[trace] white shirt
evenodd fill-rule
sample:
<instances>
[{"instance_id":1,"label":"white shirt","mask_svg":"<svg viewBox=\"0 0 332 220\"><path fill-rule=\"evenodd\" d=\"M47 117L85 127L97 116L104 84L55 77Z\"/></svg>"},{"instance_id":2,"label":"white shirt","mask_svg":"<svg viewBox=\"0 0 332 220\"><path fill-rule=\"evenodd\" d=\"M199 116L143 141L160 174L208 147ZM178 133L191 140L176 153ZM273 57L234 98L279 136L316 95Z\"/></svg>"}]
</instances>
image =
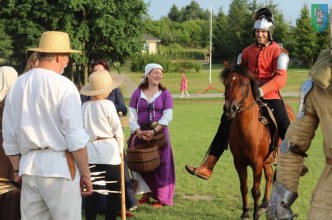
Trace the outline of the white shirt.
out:
<instances>
[{"instance_id":1,"label":"white shirt","mask_svg":"<svg viewBox=\"0 0 332 220\"><path fill-rule=\"evenodd\" d=\"M24 174L51 177L62 177L71 179L65 155L65 150L74 151L84 148L87 143L89 138L84 130L80 110L80 97L76 86L67 78L53 71L39 68L35 68L26 73L22 74L14 83L6 99L3 118L3 146L7 155L14 155L21 154L20 167L20 175ZM76 181L81 174L76 171Z\"/></svg>"},{"instance_id":2,"label":"white shirt","mask_svg":"<svg viewBox=\"0 0 332 220\"><path fill-rule=\"evenodd\" d=\"M124 140L123 131L120 120L113 102L103 99L104 100L91 101L85 102L82 106L82 114L84 127L90 137L90 141L88 145L88 159L90 164L108 164L114 165L121 164L121 160L120 153L123 154ZM95 140L99 138L103 138L100 140Z\"/></svg>"}]
</instances>

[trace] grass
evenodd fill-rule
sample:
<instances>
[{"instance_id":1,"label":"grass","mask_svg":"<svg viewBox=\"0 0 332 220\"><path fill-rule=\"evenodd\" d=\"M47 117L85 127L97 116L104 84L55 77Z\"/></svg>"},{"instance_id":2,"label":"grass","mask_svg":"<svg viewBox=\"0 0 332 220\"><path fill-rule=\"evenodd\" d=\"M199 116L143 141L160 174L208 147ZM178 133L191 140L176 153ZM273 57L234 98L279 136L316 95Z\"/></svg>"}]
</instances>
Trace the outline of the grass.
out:
<instances>
[{"instance_id":1,"label":"grass","mask_svg":"<svg viewBox=\"0 0 332 220\"><path fill-rule=\"evenodd\" d=\"M188 82L188 92L192 94L196 93L203 90L209 86L210 80L210 69L209 64L202 64L202 68L199 73L195 72L185 72ZM282 88L282 92L296 92L299 90L301 83L307 79L308 74L308 70L300 69L289 69L287 82L284 88ZM162 84L168 88L172 94L180 94L179 87L180 83L183 72L179 72L177 73L164 73L163 75ZM214 88L219 89L223 91L224 89L219 77L224 65L216 64L212 65L211 72L211 83ZM144 73L136 73L130 72L126 74L128 74L136 83L138 85ZM210 90L206 93L216 93L216 90Z\"/></svg>"},{"instance_id":2,"label":"grass","mask_svg":"<svg viewBox=\"0 0 332 220\"><path fill-rule=\"evenodd\" d=\"M218 126L222 111L223 99L217 98L210 98L208 99L174 99L174 111L173 120L169 127L175 164L176 178L176 188L174 200L175 205L171 207L164 207L160 209L154 209L147 205L140 206L135 213L135 219L179 220L214 219L239 219L242 212L242 208L241 196L239 188L239 180L233 164L232 154L229 150L224 153L215 167L212 178L208 181L201 180L188 174L184 168L185 164L195 165L196 166L200 164L212 140ZM299 197L292 207L293 211L299 215L298 220L305 220L308 212L311 194L322 170L324 157L322 149L322 137L320 129L318 129L311 148L308 152L309 156L305 161L310 170L308 174L300 179L299 193ZM200 73L192 72L187 72L188 85L189 93L195 93L204 89L208 86L209 80L209 65L204 65ZM299 90L300 86L307 77L308 71L301 69L290 69L288 72L288 78L286 86L281 90L284 92L295 92ZM172 94L178 94L182 73L165 73L161 82L170 90ZM212 83L214 87L223 90L223 86L219 79L219 73L223 67L220 65L213 65L212 72ZM291 105L296 111L298 103L298 98L285 98L285 101ZM128 73L129 76L138 84L141 79L142 73ZM253 201L249 193L250 214L252 219L252 209ZM249 168L249 190L252 186L252 180L251 171ZM129 129L125 127L125 136L129 138ZM261 192L263 193L264 185L264 181L262 180ZM266 219L263 214L260 219ZM127 105L129 100L125 99ZM102 215L99 219L104 219Z\"/></svg>"},{"instance_id":3,"label":"grass","mask_svg":"<svg viewBox=\"0 0 332 220\"><path fill-rule=\"evenodd\" d=\"M223 100L219 99L175 99L173 120L169 127L176 171L176 188L174 200L175 205L171 207L165 207L158 209L154 209L147 205L140 206L135 213L136 219L180 220L215 219L239 219L242 212L242 204L238 176L233 164L231 152L229 150L224 153L215 167L212 178L207 181L202 180L188 174L184 168L185 164L196 165L200 164L217 129L222 111ZM308 152L309 156L305 161L310 170L306 176L301 178L299 189L299 197L292 207L294 212L299 214L298 220L305 220L308 212L310 197L324 164L324 158L322 150L322 140L321 131L317 130L315 139L313 140L311 149ZM295 110L297 107L297 98L285 99ZM252 186L252 180L251 171L249 171L249 191ZM253 202L249 194L250 214L252 216L252 208ZM130 135L127 127L125 131L127 137ZM264 185L262 180L261 190L263 194ZM264 214L260 219L265 219Z\"/></svg>"}]
</instances>

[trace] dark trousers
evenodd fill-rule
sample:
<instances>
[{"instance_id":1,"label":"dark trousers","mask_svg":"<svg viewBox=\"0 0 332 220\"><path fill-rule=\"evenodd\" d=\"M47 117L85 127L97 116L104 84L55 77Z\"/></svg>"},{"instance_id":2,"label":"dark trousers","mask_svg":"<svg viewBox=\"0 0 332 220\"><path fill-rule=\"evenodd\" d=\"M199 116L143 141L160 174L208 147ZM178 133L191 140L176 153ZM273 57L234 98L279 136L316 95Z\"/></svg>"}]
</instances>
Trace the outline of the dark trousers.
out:
<instances>
[{"instance_id":1,"label":"dark trousers","mask_svg":"<svg viewBox=\"0 0 332 220\"><path fill-rule=\"evenodd\" d=\"M129 210L129 209L135 207L133 206L137 206L137 203L134 190L132 184L131 180L131 176L129 173L129 169L128 169L126 161L125 162L124 166L125 182L125 195L126 209ZM99 198L98 205L97 209L99 213L105 213L106 207L106 195L99 195ZM82 209L85 209L86 204L86 199L84 196L83 200ZM121 210L121 202L119 205L119 210Z\"/></svg>"},{"instance_id":2,"label":"dark trousers","mask_svg":"<svg viewBox=\"0 0 332 220\"><path fill-rule=\"evenodd\" d=\"M222 155L225 149L227 149L228 143L228 131L232 121L226 117L224 113L223 113L221 117L219 126L214 138L210 146L209 153L209 155L212 155L218 158ZM263 100L264 104L265 102L269 108L271 108L277 124L278 128L278 134L281 139L284 139L285 135L286 132L290 123L290 122L286 109L282 100L274 99L272 100Z\"/></svg>"},{"instance_id":3,"label":"dark trousers","mask_svg":"<svg viewBox=\"0 0 332 220\"><path fill-rule=\"evenodd\" d=\"M273 110L273 114L277 124L278 128L278 134L281 139L284 139L285 137L286 132L290 124L290 121L284 104L282 100L274 99L272 100L263 100L263 102L267 103L268 107Z\"/></svg>"},{"instance_id":4,"label":"dark trousers","mask_svg":"<svg viewBox=\"0 0 332 220\"><path fill-rule=\"evenodd\" d=\"M112 183L106 184L106 189L112 191L120 191L120 182L121 178L120 173L120 165L111 165L99 164L95 164L94 163L95 167L91 168L91 172L95 172L106 171L106 173L100 175L105 176L105 181L117 181L116 183ZM118 211L119 205L121 201L121 193L109 193L106 197L105 220L116 220ZM103 195L95 192L90 196L86 197L85 204L85 212L86 220L95 220L97 216L98 212L98 203ZM93 189L102 189L103 187L97 185L93 185ZM99 181L99 179L95 181Z\"/></svg>"},{"instance_id":5,"label":"dark trousers","mask_svg":"<svg viewBox=\"0 0 332 220\"><path fill-rule=\"evenodd\" d=\"M126 208L129 209L137 205L137 202L135 197L135 193L133 189L133 187L131 181L131 177L129 173L129 168L128 170L126 159L124 165L125 181L125 192Z\"/></svg>"}]
</instances>

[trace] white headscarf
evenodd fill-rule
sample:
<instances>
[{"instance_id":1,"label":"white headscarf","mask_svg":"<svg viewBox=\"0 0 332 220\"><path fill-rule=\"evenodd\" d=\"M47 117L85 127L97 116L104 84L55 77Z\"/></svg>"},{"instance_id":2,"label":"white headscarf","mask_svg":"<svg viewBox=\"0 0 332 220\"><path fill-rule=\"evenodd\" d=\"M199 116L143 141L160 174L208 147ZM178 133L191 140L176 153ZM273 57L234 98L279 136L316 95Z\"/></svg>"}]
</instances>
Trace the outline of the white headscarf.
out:
<instances>
[{"instance_id":1,"label":"white headscarf","mask_svg":"<svg viewBox=\"0 0 332 220\"><path fill-rule=\"evenodd\" d=\"M163 69L161 65L154 63L150 63L146 65L145 68L144 76L142 80L141 79L141 83L144 82L144 81L149 73L154 69L157 68L157 69L161 69L163 72Z\"/></svg>"},{"instance_id":2,"label":"white headscarf","mask_svg":"<svg viewBox=\"0 0 332 220\"><path fill-rule=\"evenodd\" d=\"M17 79L18 75L17 71L12 67L8 66L3 66L1 67L0 68L0 102L4 99L12 85L15 80Z\"/></svg>"}]
</instances>

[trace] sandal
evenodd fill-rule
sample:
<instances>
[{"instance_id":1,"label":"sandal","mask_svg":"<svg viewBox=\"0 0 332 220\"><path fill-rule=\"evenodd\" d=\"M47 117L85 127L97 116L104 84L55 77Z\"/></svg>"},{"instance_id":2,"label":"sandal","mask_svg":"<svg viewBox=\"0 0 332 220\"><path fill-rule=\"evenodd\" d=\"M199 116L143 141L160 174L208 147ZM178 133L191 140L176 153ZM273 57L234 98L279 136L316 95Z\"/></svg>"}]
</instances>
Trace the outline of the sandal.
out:
<instances>
[{"instance_id":1,"label":"sandal","mask_svg":"<svg viewBox=\"0 0 332 220\"><path fill-rule=\"evenodd\" d=\"M154 202L152 205L153 208L160 208L164 206L165 205L159 202Z\"/></svg>"},{"instance_id":2,"label":"sandal","mask_svg":"<svg viewBox=\"0 0 332 220\"><path fill-rule=\"evenodd\" d=\"M149 195L145 194L143 194L143 196L138 202L139 205L146 204L150 202L150 198Z\"/></svg>"}]
</instances>

